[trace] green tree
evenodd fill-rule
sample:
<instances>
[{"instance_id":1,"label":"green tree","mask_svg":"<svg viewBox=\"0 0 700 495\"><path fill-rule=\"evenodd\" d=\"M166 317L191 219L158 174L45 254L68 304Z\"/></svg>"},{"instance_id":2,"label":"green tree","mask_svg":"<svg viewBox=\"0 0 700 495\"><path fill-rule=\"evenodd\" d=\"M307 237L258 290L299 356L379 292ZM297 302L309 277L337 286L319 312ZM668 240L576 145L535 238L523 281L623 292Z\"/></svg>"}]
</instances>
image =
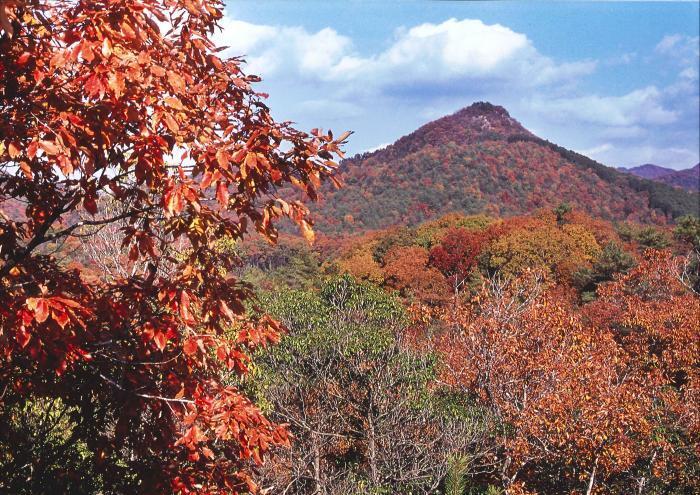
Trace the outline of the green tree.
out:
<instances>
[{"instance_id":1,"label":"green tree","mask_svg":"<svg viewBox=\"0 0 700 495\"><path fill-rule=\"evenodd\" d=\"M674 232L675 237L680 240L689 244L695 249L700 249L700 218L693 215L686 215L677 219L677 220Z\"/></svg>"},{"instance_id":2,"label":"green tree","mask_svg":"<svg viewBox=\"0 0 700 495\"><path fill-rule=\"evenodd\" d=\"M635 261L631 254L627 252L617 243L612 241L605 245L593 262L591 267L586 267L579 270L573 275L572 280L573 285L579 289L583 301L586 302L595 299L596 290L598 285L604 282L613 280L615 275L625 273L635 266Z\"/></svg>"},{"instance_id":3,"label":"green tree","mask_svg":"<svg viewBox=\"0 0 700 495\"><path fill-rule=\"evenodd\" d=\"M653 249L664 249L670 245L670 239L666 233L654 227L649 226L640 229L635 235L635 239L641 247Z\"/></svg>"},{"instance_id":4,"label":"green tree","mask_svg":"<svg viewBox=\"0 0 700 495\"><path fill-rule=\"evenodd\" d=\"M454 453L477 456L485 439L484 421L447 409L431 387L437 375L436 355L409 347L405 341L407 317L399 301L379 288L345 276L325 282L319 292L283 291L264 299L264 306L290 329L280 345L259 356L254 386L263 403L269 404L271 416L289 425L296 442L264 473L269 486L290 486L290 493L303 494L390 493L435 493L447 471L448 457Z\"/></svg>"}]
</instances>

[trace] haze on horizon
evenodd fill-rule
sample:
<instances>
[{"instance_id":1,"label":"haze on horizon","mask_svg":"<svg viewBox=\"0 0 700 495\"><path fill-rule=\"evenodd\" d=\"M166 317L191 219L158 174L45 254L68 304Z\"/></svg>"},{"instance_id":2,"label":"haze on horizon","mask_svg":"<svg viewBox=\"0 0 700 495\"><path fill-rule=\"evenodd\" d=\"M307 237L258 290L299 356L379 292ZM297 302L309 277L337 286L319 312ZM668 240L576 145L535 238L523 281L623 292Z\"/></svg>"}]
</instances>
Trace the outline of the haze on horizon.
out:
<instances>
[{"instance_id":1,"label":"haze on horizon","mask_svg":"<svg viewBox=\"0 0 700 495\"><path fill-rule=\"evenodd\" d=\"M320 127L355 131L348 149L352 153L380 148L426 123L479 100L504 106L520 123L539 136L585 154L608 165L631 167L648 162L680 170L698 163L700 134L698 70L699 2L665 3L618 2L578 2L566 3L367 1L333 2L231 1L216 42L230 47L227 55L245 55L248 71L263 76L262 88L272 95L269 102L277 118L295 121L302 128Z\"/></svg>"}]
</instances>

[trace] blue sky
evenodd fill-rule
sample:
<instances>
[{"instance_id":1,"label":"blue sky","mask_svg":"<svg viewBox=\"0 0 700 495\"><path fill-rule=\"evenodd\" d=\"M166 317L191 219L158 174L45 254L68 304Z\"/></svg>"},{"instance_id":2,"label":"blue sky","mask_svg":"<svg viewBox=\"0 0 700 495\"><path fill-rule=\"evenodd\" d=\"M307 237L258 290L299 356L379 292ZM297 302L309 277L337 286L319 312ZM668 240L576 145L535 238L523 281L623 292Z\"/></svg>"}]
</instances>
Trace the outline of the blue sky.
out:
<instances>
[{"instance_id":1,"label":"blue sky","mask_svg":"<svg viewBox=\"0 0 700 495\"><path fill-rule=\"evenodd\" d=\"M698 38L700 10L699 2L468 2L399 0L391 1L227 1L227 14L215 41L230 48L227 53L246 56L249 71L264 77L260 89L270 93L269 103L277 119L294 120L302 130L317 127L354 131L348 150L353 153L383 146L429 121L481 100L505 106L515 118L538 135L613 166L632 166L649 162L681 169L698 163L700 133L698 74Z\"/></svg>"}]
</instances>

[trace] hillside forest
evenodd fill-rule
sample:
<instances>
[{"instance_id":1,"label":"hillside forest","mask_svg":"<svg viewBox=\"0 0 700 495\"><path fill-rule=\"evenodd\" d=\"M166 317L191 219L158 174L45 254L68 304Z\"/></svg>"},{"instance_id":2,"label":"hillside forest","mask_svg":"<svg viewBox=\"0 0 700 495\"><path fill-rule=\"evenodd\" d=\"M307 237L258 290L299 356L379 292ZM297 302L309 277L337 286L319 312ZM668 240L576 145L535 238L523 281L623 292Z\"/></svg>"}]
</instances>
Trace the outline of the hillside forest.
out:
<instances>
[{"instance_id":1,"label":"hillside forest","mask_svg":"<svg viewBox=\"0 0 700 495\"><path fill-rule=\"evenodd\" d=\"M162 495L688 495L700 493L700 218L697 192L614 169L531 134L501 107L482 101L430 123L381 150L344 158L351 132L303 131L273 118L257 76L246 74L242 58L226 58L211 40L225 8L218 0L122 0L54 2L0 0L0 494Z\"/></svg>"}]
</instances>

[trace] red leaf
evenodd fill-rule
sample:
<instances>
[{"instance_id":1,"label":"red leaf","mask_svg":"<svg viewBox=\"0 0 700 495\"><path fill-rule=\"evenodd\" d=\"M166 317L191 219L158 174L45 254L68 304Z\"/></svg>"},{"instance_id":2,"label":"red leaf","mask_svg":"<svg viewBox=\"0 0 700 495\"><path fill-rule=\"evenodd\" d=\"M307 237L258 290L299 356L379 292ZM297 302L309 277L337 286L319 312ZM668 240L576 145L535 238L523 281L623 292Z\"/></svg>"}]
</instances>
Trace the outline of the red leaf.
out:
<instances>
[{"instance_id":1,"label":"red leaf","mask_svg":"<svg viewBox=\"0 0 700 495\"><path fill-rule=\"evenodd\" d=\"M189 296L186 291L183 290L180 295L180 299L179 310L181 318L186 322L190 322L192 320L189 312L190 300Z\"/></svg>"},{"instance_id":2,"label":"red leaf","mask_svg":"<svg viewBox=\"0 0 700 495\"><path fill-rule=\"evenodd\" d=\"M196 353L198 347L197 340L193 338L188 338L185 342L183 346L183 351L186 355L190 356Z\"/></svg>"},{"instance_id":3,"label":"red leaf","mask_svg":"<svg viewBox=\"0 0 700 495\"><path fill-rule=\"evenodd\" d=\"M26 347L29 342L31 339L31 334L27 332L23 329L21 329L15 334L15 338L22 348Z\"/></svg>"},{"instance_id":4,"label":"red leaf","mask_svg":"<svg viewBox=\"0 0 700 495\"><path fill-rule=\"evenodd\" d=\"M33 141L28 145L27 150L27 155L30 159L34 159L35 156L38 148L38 143L35 141Z\"/></svg>"},{"instance_id":5,"label":"red leaf","mask_svg":"<svg viewBox=\"0 0 700 495\"><path fill-rule=\"evenodd\" d=\"M219 346L216 351L216 357L222 361L227 361L228 355L227 349L223 346Z\"/></svg>"},{"instance_id":6,"label":"red leaf","mask_svg":"<svg viewBox=\"0 0 700 495\"><path fill-rule=\"evenodd\" d=\"M62 327L60 328L65 328L65 327L69 321L69 318L67 313L62 311L53 311L52 314L52 318Z\"/></svg>"},{"instance_id":7,"label":"red leaf","mask_svg":"<svg viewBox=\"0 0 700 495\"><path fill-rule=\"evenodd\" d=\"M35 320L39 323L43 323L48 318L49 314L49 306L45 298L28 298L26 302L28 308L34 312L34 316Z\"/></svg>"},{"instance_id":8,"label":"red leaf","mask_svg":"<svg viewBox=\"0 0 700 495\"><path fill-rule=\"evenodd\" d=\"M83 200L83 206L87 212L93 215L97 214L97 205L96 201L94 197L90 196L91 197L85 197Z\"/></svg>"},{"instance_id":9,"label":"red leaf","mask_svg":"<svg viewBox=\"0 0 700 495\"><path fill-rule=\"evenodd\" d=\"M156 345L160 351L163 351L167 343L167 337L165 333L160 331L156 331L154 334L153 339Z\"/></svg>"}]
</instances>

